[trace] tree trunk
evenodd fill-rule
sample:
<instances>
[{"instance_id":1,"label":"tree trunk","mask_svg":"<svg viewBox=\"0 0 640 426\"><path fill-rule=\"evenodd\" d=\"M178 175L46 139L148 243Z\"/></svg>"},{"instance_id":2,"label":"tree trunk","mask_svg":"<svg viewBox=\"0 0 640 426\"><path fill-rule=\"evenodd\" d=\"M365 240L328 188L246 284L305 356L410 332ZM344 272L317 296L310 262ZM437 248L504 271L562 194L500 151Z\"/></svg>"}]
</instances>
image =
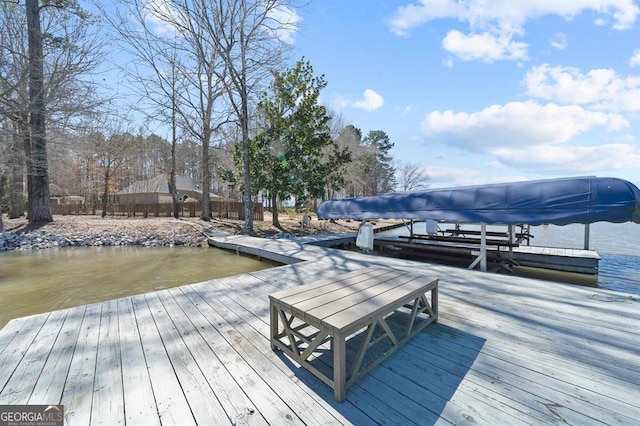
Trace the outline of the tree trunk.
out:
<instances>
[{"instance_id":1,"label":"tree trunk","mask_svg":"<svg viewBox=\"0 0 640 426\"><path fill-rule=\"evenodd\" d=\"M0 174L0 200L2 200L4 196L4 193L5 187L7 183L7 179L6 175L2 174L1 176ZM1 204L0 206L0 232L4 232L3 223L2 213Z\"/></svg>"},{"instance_id":2,"label":"tree trunk","mask_svg":"<svg viewBox=\"0 0 640 426\"><path fill-rule=\"evenodd\" d=\"M252 189L250 170L249 128L248 96L246 83L247 81L247 57L246 47L243 40L241 40L242 52L241 56L242 63L241 74L242 78L241 103L241 116L240 120L242 133L243 155L244 190L243 195L245 219L243 232L248 235L253 235L253 212Z\"/></svg>"},{"instance_id":3,"label":"tree trunk","mask_svg":"<svg viewBox=\"0 0 640 426\"><path fill-rule=\"evenodd\" d=\"M172 198L172 203L173 217L178 220L179 216L179 203L176 185L175 158L172 161L172 169L170 175L171 192ZM174 152L173 148L171 152Z\"/></svg>"},{"instance_id":4,"label":"tree trunk","mask_svg":"<svg viewBox=\"0 0 640 426\"><path fill-rule=\"evenodd\" d=\"M11 149L12 155L10 170L10 179L9 207L8 218L13 219L18 218L24 215L25 208L24 203L24 195L23 191L24 183L24 176L25 158L24 153L25 145L20 143L20 134L27 128L26 124L22 126L18 124L14 129L13 144ZM28 138L25 137L25 144L28 143Z\"/></svg>"},{"instance_id":5,"label":"tree trunk","mask_svg":"<svg viewBox=\"0 0 640 426\"><path fill-rule=\"evenodd\" d=\"M30 192L29 213L29 222L53 222L50 205L46 141L43 65L43 52L38 0L26 0L25 4L26 8L29 51L29 86L31 138L31 171L33 188Z\"/></svg>"},{"instance_id":6,"label":"tree trunk","mask_svg":"<svg viewBox=\"0 0 640 426\"><path fill-rule=\"evenodd\" d=\"M272 193L271 199L272 209L272 224L279 229L282 229L281 225L279 221L278 211L277 198L275 191L273 192Z\"/></svg>"},{"instance_id":7,"label":"tree trunk","mask_svg":"<svg viewBox=\"0 0 640 426\"><path fill-rule=\"evenodd\" d=\"M248 235L253 235L253 209L251 189L251 185L249 151L249 141L247 136L246 140L243 136L243 172L244 176L243 183L244 185L243 198L245 218L243 232Z\"/></svg>"},{"instance_id":8,"label":"tree trunk","mask_svg":"<svg viewBox=\"0 0 640 426\"><path fill-rule=\"evenodd\" d=\"M174 108L173 116L173 120L171 156L171 162L170 183L172 200L173 214L174 218L177 219L179 218L179 203L177 186L176 177L176 139L175 116L175 110Z\"/></svg>"},{"instance_id":9,"label":"tree trunk","mask_svg":"<svg viewBox=\"0 0 640 426\"><path fill-rule=\"evenodd\" d=\"M179 219L179 206L178 193L176 179L176 146L177 142L176 127L176 98L175 79L175 75L173 75L172 82L172 111L171 113L172 125L171 166L170 179L173 213L175 219ZM175 71L175 65L172 66L172 71Z\"/></svg>"},{"instance_id":10,"label":"tree trunk","mask_svg":"<svg viewBox=\"0 0 640 426\"><path fill-rule=\"evenodd\" d=\"M24 178L23 167L18 165L11 165L10 189L8 218L15 219L23 216L25 211L23 187L24 184L23 179Z\"/></svg>"},{"instance_id":11,"label":"tree trunk","mask_svg":"<svg viewBox=\"0 0 640 426\"><path fill-rule=\"evenodd\" d=\"M101 217L104 217L103 218L107 216L108 196L109 183L110 179L110 169L108 165L105 170L104 183L104 187L102 199L102 212Z\"/></svg>"},{"instance_id":12,"label":"tree trunk","mask_svg":"<svg viewBox=\"0 0 640 426\"><path fill-rule=\"evenodd\" d=\"M205 134L202 141L203 149L202 155L203 171L203 183L202 187L203 195L202 205L203 205L202 211L201 220L206 221L211 221L210 201L209 197L210 189L210 182L209 149L209 144L210 136Z\"/></svg>"},{"instance_id":13,"label":"tree trunk","mask_svg":"<svg viewBox=\"0 0 640 426\"><path fill-rule=\"evenodd\" d=\"M34 188L32 171L33 167L32 165L33 159L32 161L31 132L28 123L28 117L24 116L20 124L21 126L21 135L23 139L24 158L26 174L27 192L27 203L26 207L29 217L31 210L31 201L34 197L33 192L33 188Z\"/></svg>"}]
</instances>

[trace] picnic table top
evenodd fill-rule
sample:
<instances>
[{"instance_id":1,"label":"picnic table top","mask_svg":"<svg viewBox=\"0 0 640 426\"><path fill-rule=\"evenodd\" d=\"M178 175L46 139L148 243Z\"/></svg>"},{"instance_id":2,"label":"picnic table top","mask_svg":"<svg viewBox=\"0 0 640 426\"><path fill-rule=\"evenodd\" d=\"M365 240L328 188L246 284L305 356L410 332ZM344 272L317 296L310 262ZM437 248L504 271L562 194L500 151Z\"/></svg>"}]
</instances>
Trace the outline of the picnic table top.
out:
<instances>
[{"instance_id":1,"label":"picnic table top","mask_svg":"<svg viewBox=\"0 0 640 426\"><path fill-rule=\"evenodd\" d=\"M405 301L416 297L437 286L437 279L423 275L389 268L371 267L348 273L334 278L321 280L275 293L270 295L271 302L284 307L299 318L311 324L318 325L337 333L354 331L370 322L374 318L381 316L403 305Z\"/></svg>"}]
</instances>

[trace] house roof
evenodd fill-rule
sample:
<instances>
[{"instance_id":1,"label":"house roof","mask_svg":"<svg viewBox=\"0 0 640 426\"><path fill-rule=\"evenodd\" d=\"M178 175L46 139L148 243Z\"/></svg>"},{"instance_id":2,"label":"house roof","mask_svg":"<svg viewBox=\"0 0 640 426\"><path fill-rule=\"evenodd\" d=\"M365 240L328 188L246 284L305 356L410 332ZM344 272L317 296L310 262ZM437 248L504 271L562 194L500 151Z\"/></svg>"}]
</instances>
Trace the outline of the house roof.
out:
<instances>
[{"instance_id":1,"label":"house roof","mask_svg":"<svg viewBox=\"0 0 640 426\"><path fill-rule=\"evenodd\" d=\"M50 183L49 186L50 197L55 197L68 196L69 192L58 185L54 184L55 183Z\"/></svg>"},{"instance_id":2,"label":"house roof","mask_svg":"<svg viewBox=\"0 0 640 426\"><path fill-rule=\"evenodd\" d=\"M166 173L150 179L137 181L117 192L117 195L134 194L146 194L151 193L170 194L169 181L170 183L170 175ZM191 192L202 193L200 185L196 184L194 180L184 176L176 175L176 186L178 192ZM219 196L210 192L210 197L219 197Z\"/></svg>"},{"instance_id":3,"label":"house roof","mask_svg":"<svg viewBox=\"0 0 640 426\"><path fill-rule=\"evenodd\" d=\"M560 225L604 221L617 223L630 221L640 224L640 190L630 182L615 178L598 178L593 176L473 186L454 188L434 189L422 191L391 193L378 196L324 201L318 208L318 219L346 219L369 220L384 218L431 220L443 220L457 222L497 224L523 224L537 225L546 223Z\"/></svg>"}]
</instances>

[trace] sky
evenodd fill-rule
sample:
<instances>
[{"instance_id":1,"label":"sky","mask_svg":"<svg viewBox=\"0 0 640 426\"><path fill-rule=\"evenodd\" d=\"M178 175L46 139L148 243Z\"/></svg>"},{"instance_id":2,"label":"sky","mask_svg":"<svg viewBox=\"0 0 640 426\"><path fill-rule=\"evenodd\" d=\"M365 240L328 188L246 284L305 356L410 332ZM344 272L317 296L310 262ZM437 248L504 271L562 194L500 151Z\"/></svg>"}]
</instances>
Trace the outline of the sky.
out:
<instances>
[{"instance_id":1,"label":"sky","mask_svg":"<svg viewBox=\"0 0 640 426\"><path fill-rule=\"evenodd\" d=\"M391 152L399 162L418 164L429 176L430 188L586 175L618 177L640 185L640 0L314 0L295 10L300 28L290 39L294 61L304 56L310 61L316 74L323 74L328 84L321 94L323 105L366 134L372 130L384 130L395 145Z\"/></svg>"}]
</instances>

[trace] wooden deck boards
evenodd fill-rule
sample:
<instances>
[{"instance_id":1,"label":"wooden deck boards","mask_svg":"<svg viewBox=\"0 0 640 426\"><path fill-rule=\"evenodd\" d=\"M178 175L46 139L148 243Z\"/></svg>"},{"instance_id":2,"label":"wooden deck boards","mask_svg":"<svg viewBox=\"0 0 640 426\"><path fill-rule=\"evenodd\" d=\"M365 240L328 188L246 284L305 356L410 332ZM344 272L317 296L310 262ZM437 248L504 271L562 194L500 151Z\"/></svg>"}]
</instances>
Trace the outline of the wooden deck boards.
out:
<instances>
[{"instance_id":1,"label":"wooden deck boards","mask_svg":"<svg viewBox=\"0 0 640 426\"><path fill-rule=\"evenodd\" d=\"M295 243L236 237L233 244L265 253L269 249L297 264L14 320L0 331L0 404L64 404L67 424L364 424L387 423L418 424L634 424L640 416L640 298L609 291L417 263L306 246ZM349 389L345 403L334 402L332 389L280 353L269 350L269 293L375 264L406 269L440 277L440 318Z\"/></svg>"}]
</instances>

